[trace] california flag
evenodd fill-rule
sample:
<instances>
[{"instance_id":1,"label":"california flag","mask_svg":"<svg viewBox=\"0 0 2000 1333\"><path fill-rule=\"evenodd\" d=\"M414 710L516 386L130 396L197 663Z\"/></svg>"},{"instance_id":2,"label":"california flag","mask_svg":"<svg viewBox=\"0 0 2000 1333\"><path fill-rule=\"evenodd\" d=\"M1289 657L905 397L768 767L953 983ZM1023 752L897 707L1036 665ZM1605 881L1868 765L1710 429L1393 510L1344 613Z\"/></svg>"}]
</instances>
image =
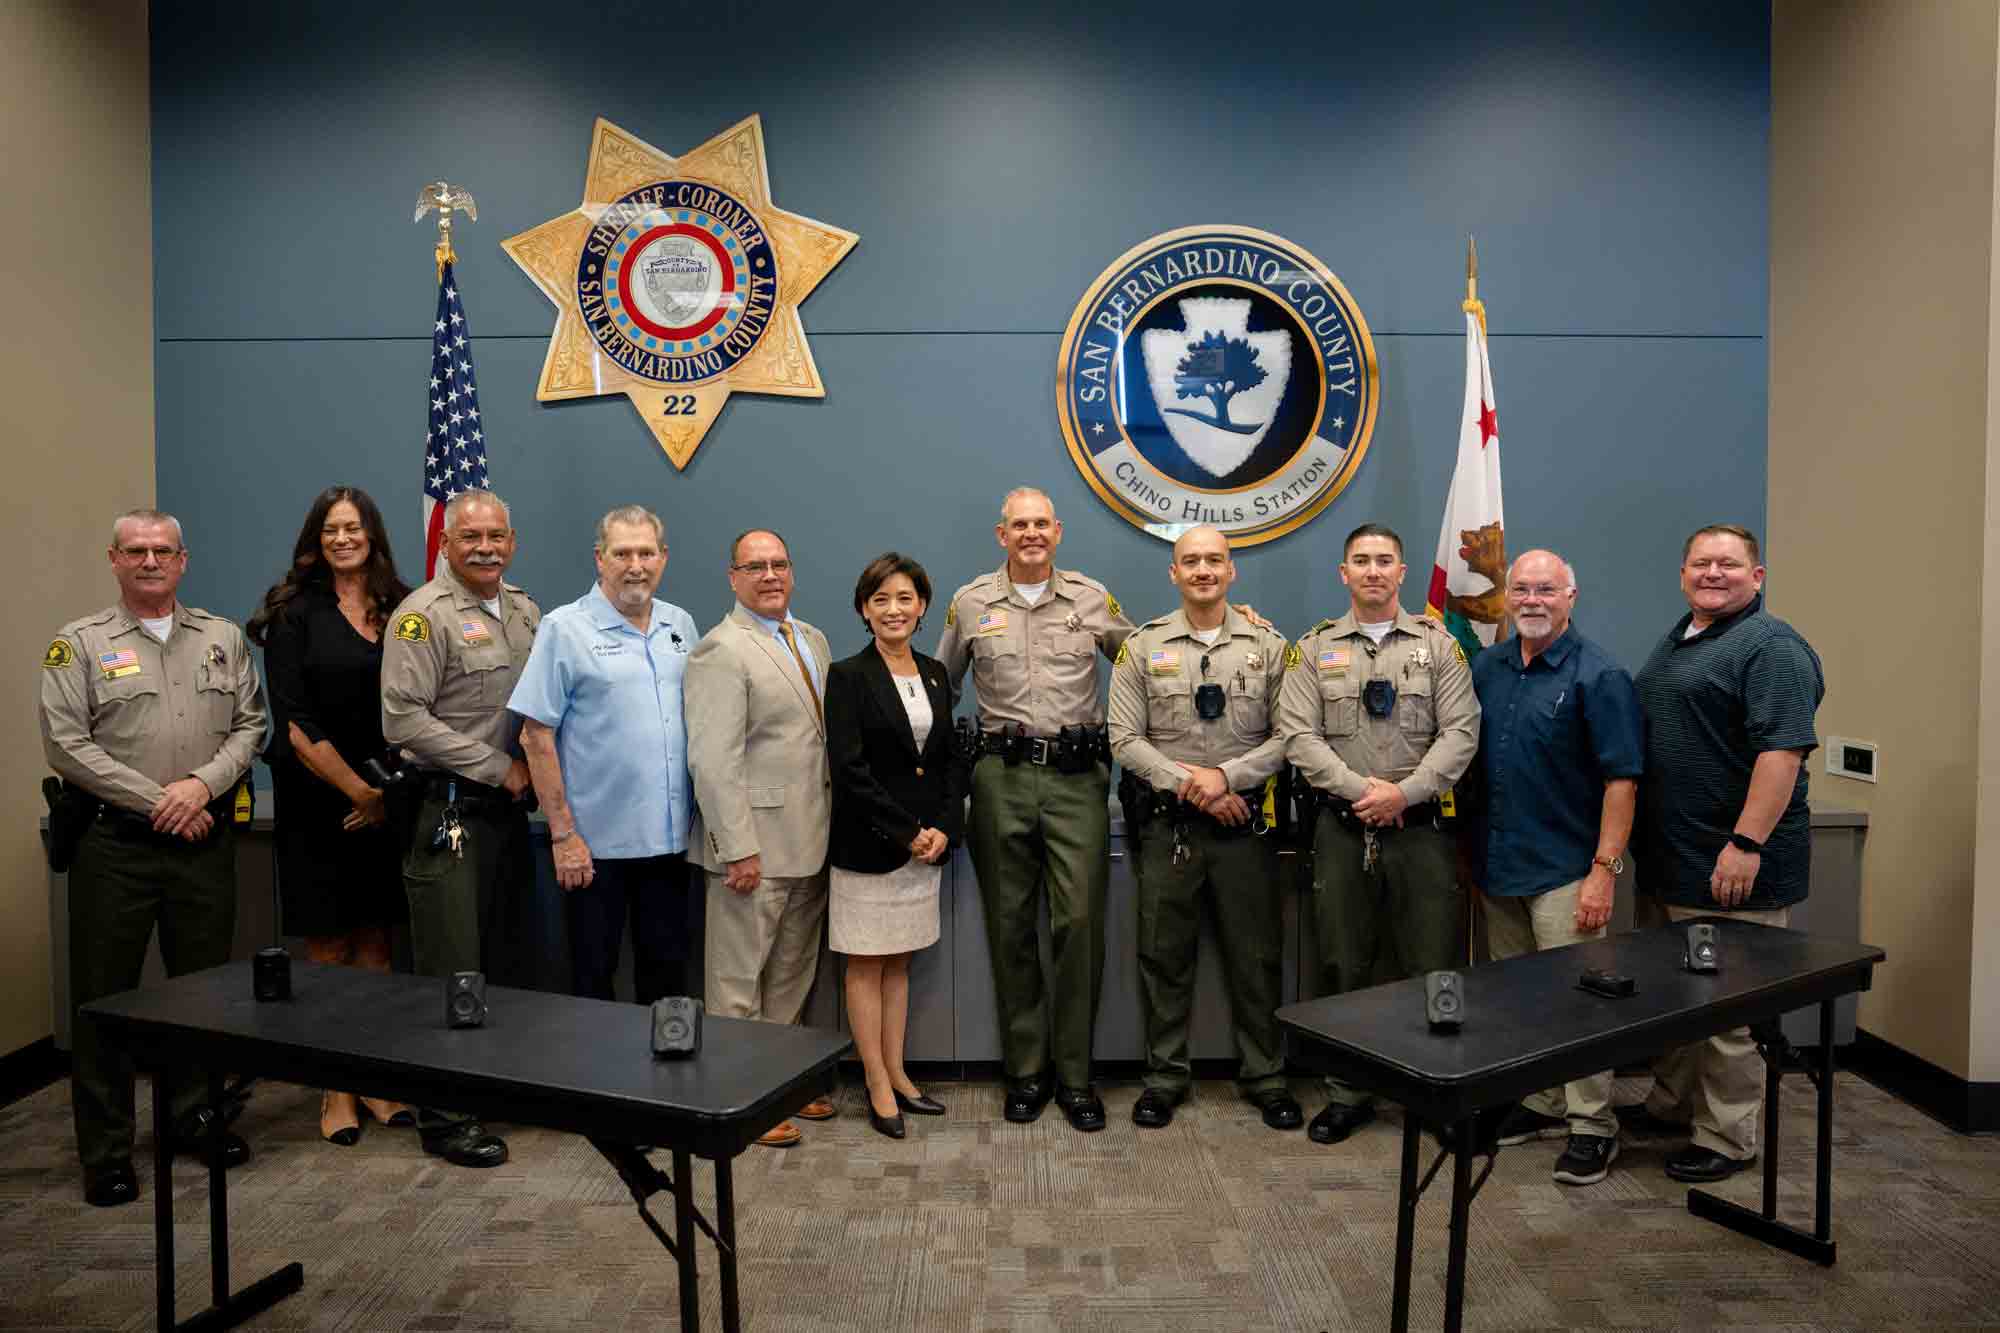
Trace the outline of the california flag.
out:
<instances>
[{"instance_id":1,"label":"california flag","mask_svg":"<svg viewBox=\"0 0 2000 1333\"><path fill-rule=\"evenodd\" d=\"M1504 588L1507 567L1499 448L1493 388L1484 330L1476 312L1466 311L1464 400L1455 466L1427 597L1429 613L1442 619L1470 657L1497 638L1505 615Z\"/></svg>"}]
</instances>

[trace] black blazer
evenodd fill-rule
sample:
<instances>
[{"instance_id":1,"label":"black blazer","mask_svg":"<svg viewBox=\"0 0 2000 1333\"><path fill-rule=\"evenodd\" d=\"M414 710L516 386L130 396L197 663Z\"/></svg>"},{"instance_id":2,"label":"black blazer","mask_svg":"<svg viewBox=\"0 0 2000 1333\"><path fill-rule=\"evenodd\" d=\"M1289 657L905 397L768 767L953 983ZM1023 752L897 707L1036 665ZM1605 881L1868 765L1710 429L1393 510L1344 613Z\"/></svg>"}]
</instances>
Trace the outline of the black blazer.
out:
<instances>
[{"instance_id":1,"label":"black blazer","mask_svg":"<svg viewBox=\"0 0 2000 1333\"><path fill-rule=\"evenodd\" d=\"M952 694L942 663L913 649L921 681L929 697L934 720L924 748L919 754L894 677L872 642L852 656L832 664L827 673L824 705L833 799L829 862L842 869L867 873L888 873L912 860L909 845L923 826L938 828L956 845L962 836L964 781L952 747Z\"/></svg>"}]
</instances>

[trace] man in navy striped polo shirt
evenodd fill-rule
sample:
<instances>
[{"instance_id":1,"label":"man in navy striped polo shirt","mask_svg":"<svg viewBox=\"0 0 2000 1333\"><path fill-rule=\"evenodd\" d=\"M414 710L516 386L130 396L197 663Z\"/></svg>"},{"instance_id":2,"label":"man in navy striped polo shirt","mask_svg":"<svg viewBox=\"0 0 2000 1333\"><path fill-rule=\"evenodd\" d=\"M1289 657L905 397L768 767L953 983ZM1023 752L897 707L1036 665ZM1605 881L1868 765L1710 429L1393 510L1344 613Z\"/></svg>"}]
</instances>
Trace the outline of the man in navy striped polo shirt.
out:
<instances>
[{"instance_id":1,"label":"man in navy striped polo shirt","mask_svg":"<svg viewBox=\"0 0 2000 1333\"><path fill-rule=\"evenodd\" d=\"M1643 927L1723 912L1760 924L1785 926L1790 905L1808 896L1809 820L1805 759L1818 744L1813 718L1825 691L1821 662L1797 630L1762 610L1763 568L1756 537L1743 527L1716 523L1696 531L1685 543L1680 582L1690 609L1658 643L1636 680L1646 720L1646 756L1635 851L1639 884L1638 923ZM1749 1030L1736 1030L1670 1052L1655 1064L1656 1087L1625 1127L1640 1133L1690 1133L1691 1143L1667 1157L1666 1174L1680 1181L1720 1180L1755 1161L1763 1079Z\"/></svg>"}]
</instances>

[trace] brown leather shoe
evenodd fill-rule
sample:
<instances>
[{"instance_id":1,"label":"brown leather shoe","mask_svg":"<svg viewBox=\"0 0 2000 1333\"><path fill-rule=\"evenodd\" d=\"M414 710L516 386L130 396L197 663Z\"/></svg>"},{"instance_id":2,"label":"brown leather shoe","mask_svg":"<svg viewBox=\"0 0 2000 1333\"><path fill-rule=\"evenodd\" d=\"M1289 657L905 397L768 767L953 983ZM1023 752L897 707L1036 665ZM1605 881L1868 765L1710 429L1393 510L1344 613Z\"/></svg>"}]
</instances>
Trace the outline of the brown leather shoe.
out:
<instances>
[{"instance_id":1,"label":"brown leather shoe","mask_svg":"<svg viewBox=\"0 0 2000 1333\"><path fill-rule=\"evenodd\" d=\"M799 1118L811 1121L825 1121L836 1117L836 1108L830 1100L822 1097L810 1102L796 1113Z\"/></svg>"},{"instance_id":2,"label":"brown leather shoe","mask_svg":"<svg viewBox=\"0 0 2000 1333\"><path fill-rule=\"evenodd\" d=\"M789 1148L801 1141L802 1135L797 1126L788 1121L782 1123L758 1138L755 1142L762 1146L778 1148Z\"/></svg>"}]
</instances>

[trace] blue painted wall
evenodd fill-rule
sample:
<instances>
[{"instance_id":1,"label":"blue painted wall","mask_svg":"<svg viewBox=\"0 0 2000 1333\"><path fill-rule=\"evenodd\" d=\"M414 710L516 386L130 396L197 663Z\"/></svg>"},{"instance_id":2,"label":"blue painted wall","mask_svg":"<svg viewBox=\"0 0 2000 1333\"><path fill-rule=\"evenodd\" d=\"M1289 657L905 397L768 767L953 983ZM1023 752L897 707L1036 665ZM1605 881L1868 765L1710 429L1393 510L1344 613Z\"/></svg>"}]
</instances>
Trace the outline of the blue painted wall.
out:
<instances>
[{"instance_id":1,"label":"blue painted wall","mask_svg":"<svg viewBox=\"0 0 2000 1333\"><path fill-rule=\"evenodd\" d=\"M152 17L159 498L186 521L193 554L186 599L241 618L281 568L309 497L334 480L365 486L387 507L408 574L419 552L416 497L433 302L429 227L409 222L417 187L441 175L476 191L481 219L460 230L460 284L472 327L495 487L513 503L522 541L513 576L552 606L588 585L590 524L610 505L640 499L667 516L672 554L664 593L709 625L729 604L722 569L728 537L753 523L783 529L802 565L797 608L847 650L861 638L849 607L854 573L885 545L916 553L945 591L998 562L991 531L1001 493L1024 481L1048 489L1068 527L1062 562L1102 577L1137 616L1169 609L1165 546L1110 514L1069 463L1055 419L1053 382L1059 334L1087 283L1134 242L1174 226L1230 222L1275 231L1314 252L1342 278L1374 330L1384 399L1370 454L1349 489L1306 528L1239 556L1240 592L1292 632L1345 606L1333 572L1344 532L1365 519L1396 525L1411 545L1407 599L1420 605L1448 481L1461 391L1464 236L1478 234L1500 417L1510 544L1553 544L1580 565L1579 623L1633 665L1681 607L1674 576L1681 536L1704 520L1763 523L1765 486L1769 24L1764 6L1735 3L1048 4L958 15L932 5L598 3L553 26L551 5L495 2L440 29L428 6L350 2L155 6ZM576 205L596 115L677 154L752 112L762 113L777 203L860 233L860 245L802 308L828 398L734 398L688 469L676 473L622 399L540 406L532 398L554 312L498 242Z\"/></svg>"}]
</instances>

